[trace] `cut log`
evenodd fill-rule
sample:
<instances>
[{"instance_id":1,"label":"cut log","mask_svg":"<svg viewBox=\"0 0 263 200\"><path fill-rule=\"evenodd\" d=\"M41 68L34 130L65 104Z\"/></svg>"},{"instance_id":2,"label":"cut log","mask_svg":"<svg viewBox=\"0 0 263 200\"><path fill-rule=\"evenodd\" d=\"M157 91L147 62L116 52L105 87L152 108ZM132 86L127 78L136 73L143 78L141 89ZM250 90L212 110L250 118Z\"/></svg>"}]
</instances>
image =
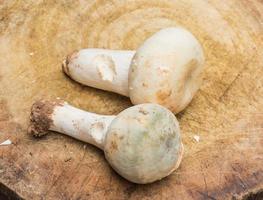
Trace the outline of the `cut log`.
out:
<instances>
[{"instance_id":1,"label":"cut log","mask_svg":"<svg viewBox=\"0 0 263 200\"><path fill-rule=\"evenodd\" d=\"M0 192L25 199L185 199L221 199L244 198L250 195L262 195L263 185L263 37L263 5L261 0L213 0L209 1L201 0L155 0L69 1L9 1L2 2L0 9L0 143L9 139L13 144L0 146ZM177 25L183 26L192 32L203 45L206 61L203 85L189 106L177 116L180 122L185 152L181 166L169 177L150 185L136 185L125 180L115 173L106 162L102 151L94 147L62 135L50 134L40 139L35 139L26 133L29 119L30 108L33 102L38 99L59 97L82 109L103 114L115 114L132 105L128 99L119 95L83 86L67 78L61 70L61 63L66 55L76 49L85 48L135 49L149 36L162 28Z\"/></svg>"}]
</instances>

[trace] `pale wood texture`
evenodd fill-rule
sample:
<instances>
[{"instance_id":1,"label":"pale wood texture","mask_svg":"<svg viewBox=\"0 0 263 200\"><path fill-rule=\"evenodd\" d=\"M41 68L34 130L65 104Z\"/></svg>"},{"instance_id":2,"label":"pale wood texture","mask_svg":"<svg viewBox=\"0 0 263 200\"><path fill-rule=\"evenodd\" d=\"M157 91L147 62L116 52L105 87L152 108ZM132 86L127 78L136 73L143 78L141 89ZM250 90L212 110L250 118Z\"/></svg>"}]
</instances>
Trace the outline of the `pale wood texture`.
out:
<instances>
[{"instance_id":1,"label":"pale wood texture","mask_svg":"<svg viewBox=\"0 0 263 200\"><path fill-rule=\"evenodd\" d=\"M128 0L67 1L15 0L1 0L0 5L0 142L10 138L14 144L7 146L0 146L0 190L5 191L9 189L25 199L177 199L230 199L234 197L241 198L252 192L258 192L263 189L263 41L263 4L261 0ZM82 86L66 77L61 70L61 63L65 55L76 49L91 47L118 49L134 49L150 35L162 28L181 24L195 34L203 46L206 55L205 80L200 90L186 110L178 115L181 126L185 148L185 154L180 168L168 178L150 185L138 185L130 183L119 176L111 169L104 158L103 152L98 149L62 135L51 134L41 139L35 139L26 134L31 103L40 98L61 97L74 105L86 110L106 114L116 114L131 105L129 99L118 95ZM200 136L200 142L194 140L194 135Z\"/></svg>"}]
</instances>

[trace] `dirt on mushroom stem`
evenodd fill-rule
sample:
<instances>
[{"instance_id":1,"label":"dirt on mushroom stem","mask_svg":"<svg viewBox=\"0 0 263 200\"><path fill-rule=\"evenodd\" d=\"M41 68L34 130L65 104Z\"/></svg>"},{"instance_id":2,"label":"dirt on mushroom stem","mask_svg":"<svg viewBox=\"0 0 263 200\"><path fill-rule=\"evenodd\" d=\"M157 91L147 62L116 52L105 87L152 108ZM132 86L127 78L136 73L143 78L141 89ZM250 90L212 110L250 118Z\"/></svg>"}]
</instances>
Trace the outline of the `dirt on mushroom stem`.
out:
<instances>
[{"instance_id":1,"label":"dirt on mushroom stem","mask_svg":"<svg viewBox=\"0 0 263 200\"><path fill-rule=\"evenodd\" d=\"M30 123L28 129L28 133L36 137L39 137L48 133L49 128L53 125L52 114L56 106L62 106L64 102L64 101L57 99L53 101L41 100L40 100L36 102L32 105L30 119Z\"/></svg>"}]
</instances>

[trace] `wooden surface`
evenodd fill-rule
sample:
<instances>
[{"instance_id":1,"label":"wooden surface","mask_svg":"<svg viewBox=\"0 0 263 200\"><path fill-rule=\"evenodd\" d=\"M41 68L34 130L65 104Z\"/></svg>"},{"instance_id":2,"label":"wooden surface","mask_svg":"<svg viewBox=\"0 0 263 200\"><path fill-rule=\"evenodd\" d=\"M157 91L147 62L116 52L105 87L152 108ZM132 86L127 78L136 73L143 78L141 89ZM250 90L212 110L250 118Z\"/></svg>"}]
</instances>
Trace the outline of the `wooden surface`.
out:
<instances>
[{"instance_id":1,"label":"wooden surface","mask_svg":"<svg viewBox=\"0 0 263 200\"><path fill-rule=\"evenodd\" d=\"M258 193L263 190L263 33L263 2L259 0L140 0L55 1L26 0L0 0L0 142L10 139L14 144L7 146L0 146L0 191L19 196L26 199L185 199L221 199L242 198L251 193ZM51 134L41 139L35 139L26 134L30 106L36 100L42 97L61 97L74 105L86 110L106 114L116 114L131 105L129 99L118 95L82 86L68 79L61 71L61 62L65 55L74 50L87 47L95 47L117 49L135 49L149 36L160 29L175 25L182 25L191 31L200 41L204 48L206 57L205 78L201 89L186 110L177 116L180 122L185 146L185 154L180 168L166 179L149 185L138 185L130 183L119 176L109 167L102 152L98 149L62 135ZM194 135L200 136L200 142L194 140Z\"/></svg>"}]
</instances>

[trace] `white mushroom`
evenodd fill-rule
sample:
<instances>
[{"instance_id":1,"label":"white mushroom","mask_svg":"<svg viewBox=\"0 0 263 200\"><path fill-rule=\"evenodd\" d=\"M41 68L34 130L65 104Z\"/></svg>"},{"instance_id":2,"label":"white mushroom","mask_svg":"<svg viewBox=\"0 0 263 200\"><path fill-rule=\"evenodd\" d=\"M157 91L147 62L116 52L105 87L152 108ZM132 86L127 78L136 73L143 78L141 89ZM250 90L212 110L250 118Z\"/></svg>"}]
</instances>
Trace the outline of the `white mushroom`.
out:
<instances>
[{"instance_id":1,"label":"white mushroom","mask_svg":"<svg viewBox=\"0 0 263 200\"><path fill-rule=\"evenodd\" d=\"M202 78L201 73L203 69L204 59L203 51L201 46L195 37L188 31L179 27L172 27L161 30L150 37L136 51L125 51L101 49L83 49L72 54L63 62L63 69L66 74L76 81L89 86L118 93L122 95L130 97L133 104L150 103L157 103L162 105L176 113L184 109L189 103L200 86Z\"/></svg>"},{"instance_id":2,"label":"white mushroom","mask_svg":"<svg viewBox=\"0 0 263 200\"><path fill-rule=\"evenodd\" d=\"M161 179L167 176L177 169L181 161L183 152L183 146L181 141L179 125L175 116L168 109L156 104L143 104L131 107L123 111L116 116L100 115L83 111L72 106L60 100L55 101L39 101L33 104L31 112L30 124L28 132L36 136L40 136L46 134L50 130L60 132L85 142L90 143L104 150L105 156L112 167L122 176L132 182L143 184L153 182Z\"/></svg>"}]
</instances>

